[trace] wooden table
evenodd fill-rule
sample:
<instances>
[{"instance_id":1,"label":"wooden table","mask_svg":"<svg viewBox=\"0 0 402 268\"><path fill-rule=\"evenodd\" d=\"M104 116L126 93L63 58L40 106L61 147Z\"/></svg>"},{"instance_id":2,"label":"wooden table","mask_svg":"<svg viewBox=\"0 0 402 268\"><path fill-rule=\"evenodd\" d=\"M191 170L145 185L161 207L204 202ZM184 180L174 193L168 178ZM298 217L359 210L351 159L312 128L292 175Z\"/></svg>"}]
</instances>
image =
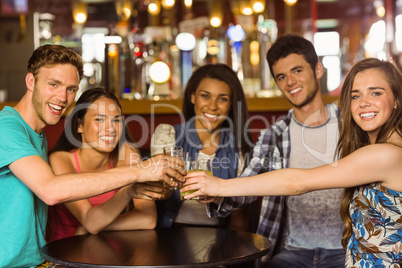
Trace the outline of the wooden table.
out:
<instances>
[{"instance_id":1,"label":"wooden table","mask_svg":"<svg viewBox=\"0 0 402 268\"><path fill-rule=\"evenodd\" d=\"M265 237L251 233L226 229L204 228L187 227L185 228L175 228L151 230L103 232L97 235L84 235L65 238L49 243L42 248L42 254L45 260L58 264L71 267L223 267L254 261L254 266L259 268L260 258L268 253L270 249L270 241Z\"/></svg>"}]
</instances>

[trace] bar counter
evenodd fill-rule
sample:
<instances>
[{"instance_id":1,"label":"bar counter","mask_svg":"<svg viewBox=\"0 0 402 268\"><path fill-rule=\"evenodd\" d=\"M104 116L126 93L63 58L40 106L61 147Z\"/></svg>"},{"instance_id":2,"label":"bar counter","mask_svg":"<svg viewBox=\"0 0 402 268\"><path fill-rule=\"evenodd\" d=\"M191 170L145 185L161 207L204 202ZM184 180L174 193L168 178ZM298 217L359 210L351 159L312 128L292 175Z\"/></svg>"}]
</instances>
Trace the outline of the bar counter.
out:
<instances>
[{"instance_id":1,"label":"bar counter","mask_svg":"<svg viewBox=\"0 0 402 268\"><path fill-rule=\"evenodd\" d=\"M182 103L182 99L170 100L150 100L146 99L140 100L130 100L122 99L120 100L122 107L124 115L131 115L135 114L139 115L160 114L176 114L181 111ZM247 98L248 110L250 113L279 112L285 112L291 108L290 104L282 95L277 97L259 98ZM331 103L336 102L339 98L339 96L333 96L325 95L324 98L325 103ZM0 110L2 110L4 106L12 106L16 105L16 102L5 102L0 104ZM174 110L176 106L180 110Z\"/></svg>"}]
</instances>

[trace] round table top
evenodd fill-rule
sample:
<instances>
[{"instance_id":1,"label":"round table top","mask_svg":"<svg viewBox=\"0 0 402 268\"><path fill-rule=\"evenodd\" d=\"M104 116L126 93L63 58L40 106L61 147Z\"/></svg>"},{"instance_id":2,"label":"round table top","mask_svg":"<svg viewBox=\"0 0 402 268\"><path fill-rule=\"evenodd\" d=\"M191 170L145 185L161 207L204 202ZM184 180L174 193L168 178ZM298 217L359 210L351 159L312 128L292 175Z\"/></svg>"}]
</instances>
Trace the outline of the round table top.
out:
<instances>
[{"instance_id":1,"label":"round table top","mask_svg":"<svg viewBox=\"0 0 402 268\"><path fill-rule=\"evenodd\" d=\"M54 263L72 267L158 267L214 267L232 265L255 260L267 254L270 248L270 243L268 239L262 236L251 233L226 229L186 227L184 228L176 228L149 230L102 232L97 235L83 235L70 237L50 242L42 248L42 255L46 260Z\"/></svg>"}]
</instances>

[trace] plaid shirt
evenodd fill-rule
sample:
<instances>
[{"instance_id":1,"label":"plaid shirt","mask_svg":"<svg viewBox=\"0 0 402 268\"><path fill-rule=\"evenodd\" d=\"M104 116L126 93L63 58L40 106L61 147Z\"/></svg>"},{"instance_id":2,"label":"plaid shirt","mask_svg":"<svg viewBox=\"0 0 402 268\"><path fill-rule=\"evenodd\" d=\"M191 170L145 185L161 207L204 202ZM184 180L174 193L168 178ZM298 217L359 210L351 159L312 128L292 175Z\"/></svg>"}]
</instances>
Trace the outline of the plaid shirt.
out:
<instances>
[{"instance_id":1,"label":"plaid shirt","mask_svg":"<svg viewBox=\"0 0 402 268\"><path fill-rule=\"evenodd\" d=\"M241 177L251 176L275 170L289 167L290 149L290 131L289 126L292 117L293 109L290 109L286 117L279 121L269 128L261 131L257 142L253 150L253 155L249 165L243 172ZM284 213L285 201L285 197L281 196L264 196L262 200L259 222L257 233L266 237L271 241L272 248L269 257L279 245L277 245L280 232L281 222L286 221L286 213ZM212 203L208 205L208 215L214 217L228 215L233 208L238 208L255 201L259 197L251 196L244 197L231 197L223 198L219 205ZM334 104L328 104L335 110L339 118L339 108Z\"/></svg>"}]
</instances>

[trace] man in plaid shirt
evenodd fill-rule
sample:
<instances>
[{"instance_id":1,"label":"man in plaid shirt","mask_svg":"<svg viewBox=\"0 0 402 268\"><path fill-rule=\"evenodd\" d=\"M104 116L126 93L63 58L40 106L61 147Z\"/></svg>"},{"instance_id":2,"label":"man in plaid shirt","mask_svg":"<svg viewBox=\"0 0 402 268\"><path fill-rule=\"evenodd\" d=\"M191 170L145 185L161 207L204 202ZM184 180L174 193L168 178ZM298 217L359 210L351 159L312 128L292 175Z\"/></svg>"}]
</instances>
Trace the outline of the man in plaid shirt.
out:
<instances>
[{"instance_id":1,"label":"man in plaid shirt","mask_svg":"<svg viewBox=\"0 0 402 268\"><path fill-rule=\"evenodd\" d=\"M335 158L335 153L338 136L338 126L339 108L334 104L325 105L321 93L318 80L323 74L323 68L311 43L302 37L294 35L287 35L278 39L267 53L267 58L271 72L280 90L292 105L287 116L261 132L254 148L250 163L241 176L245 177L259 174L282 168L311 168L332 162ZM344 263L345 253L341 245L342 232L344 227L339 214L343 189L333 189L313 192L298 196L289 196L263 197L261 207L257 233L268 237L272 244L272 250L266 265L270 267L343 267ZM208 214L213 217L228 215L233 208L238 208L255 201L258 197L232 197L220 199L220 204L211 203L208 207Z\"/></svg>"}]
</instances>

